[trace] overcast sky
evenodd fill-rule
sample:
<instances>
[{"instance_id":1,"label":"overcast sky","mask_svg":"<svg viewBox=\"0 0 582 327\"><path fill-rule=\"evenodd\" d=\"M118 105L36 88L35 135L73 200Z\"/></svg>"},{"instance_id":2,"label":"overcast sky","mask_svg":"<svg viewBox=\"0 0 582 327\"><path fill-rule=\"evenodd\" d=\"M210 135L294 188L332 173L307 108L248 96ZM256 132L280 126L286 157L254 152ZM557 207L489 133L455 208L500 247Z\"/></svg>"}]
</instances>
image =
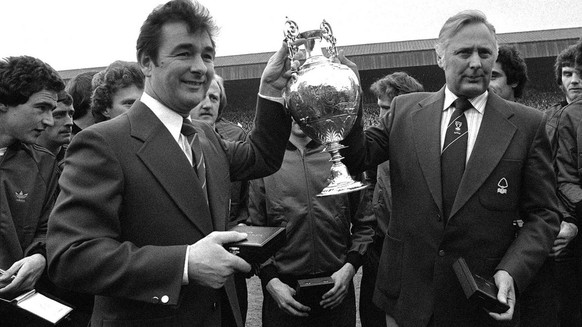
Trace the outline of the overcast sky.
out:
<instances>
[{"instance_id":1,"label":"overcast sky","mask_svg":"<svg viewBox=\"0 0 582 327\"><path fill-rule=\"evenodd\" d=\"M200 0L210 11L221 31L217 38L217 56L274 51L280 46L286 16L296 21L301 31L317 28L322 20L326 19L332 27L338 46L418 39L436 38L441 26L448 17L464 9L478 9L484 12L500 33L571 27L582 27L582 0L437 0L296 0L292 1L266 0ZM19 55L31 55L39 58L60 70L105 66L116 60L135 61L135 43L142 23L155 6L166 1L159 0L2 0L0 15L0 57Z\"/></svg>"}]
</instances>

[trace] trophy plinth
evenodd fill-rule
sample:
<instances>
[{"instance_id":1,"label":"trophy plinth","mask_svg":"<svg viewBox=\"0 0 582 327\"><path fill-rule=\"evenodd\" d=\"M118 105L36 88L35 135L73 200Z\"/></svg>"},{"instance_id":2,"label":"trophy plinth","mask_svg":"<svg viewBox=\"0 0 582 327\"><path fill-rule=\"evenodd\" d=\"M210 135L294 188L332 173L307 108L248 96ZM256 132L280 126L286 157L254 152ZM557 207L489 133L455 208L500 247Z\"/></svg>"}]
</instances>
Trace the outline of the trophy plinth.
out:
<instances>
[{"instance_id":1,"label":"trophy plinth","mask_svg":"<svg viewBox=\"0 0 582 327\"><path fill-rule=\"evenodd\" d=\"M352 179L346 167L341 161L339 150L346 147L338 143L348 134L355 122L360 104L361 92L359 81L356 75L349 67L334 61L337 54L331 28L327 22L323 21L319 30L312 30L300 33L296 23L287 19L285 37L289 50L289 57L293 59L301 46L305 47L306 60L294 74L288 83L284 95L287 107L293 117L307 136L316 141L325 145L325 151L330 152L332 164L330 178L330 183L318 196L324 196L340 194L360 190L368 186ZM325 40L330 46L326 48L329 58L324 55L321 44Z\"/></svg>"}]
</instances>

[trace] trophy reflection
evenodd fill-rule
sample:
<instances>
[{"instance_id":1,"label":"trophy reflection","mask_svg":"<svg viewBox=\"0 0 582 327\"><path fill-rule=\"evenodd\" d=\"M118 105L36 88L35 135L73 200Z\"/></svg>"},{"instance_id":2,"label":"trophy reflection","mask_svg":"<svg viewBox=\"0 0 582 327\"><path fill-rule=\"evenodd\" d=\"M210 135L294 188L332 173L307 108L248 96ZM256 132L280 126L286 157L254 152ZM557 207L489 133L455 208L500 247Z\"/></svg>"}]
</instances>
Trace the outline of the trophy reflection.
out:
<instances>
[{"instance_id":1,"label":"trophy reflection","mask_svg":"<svg viewBox=\"0 0 582 327\"><path fill-rule=\"evenodd\" d=\"M324 196L340 194L364 189L368 186L352 179L348 172L347 168L341 161L342 157L338 151L346 147L339 143L348 134L355 122L360 102L361 90L358 78L351 69L335 60L337 53L331 27L324 19L319 29L301 32L294 21L286 20L285 38L289 51L289 57L293 60L299 51L299 47L304 47L306 60L294 74L288 83L284 93L286 104L291 114L306 135L316 141L326 145L324 150L330 153L332 162L330 182L317 196ZM325 50L329 57L324 55L322 47L324 41L328 45Z\"/></svg>"}]
</instances>

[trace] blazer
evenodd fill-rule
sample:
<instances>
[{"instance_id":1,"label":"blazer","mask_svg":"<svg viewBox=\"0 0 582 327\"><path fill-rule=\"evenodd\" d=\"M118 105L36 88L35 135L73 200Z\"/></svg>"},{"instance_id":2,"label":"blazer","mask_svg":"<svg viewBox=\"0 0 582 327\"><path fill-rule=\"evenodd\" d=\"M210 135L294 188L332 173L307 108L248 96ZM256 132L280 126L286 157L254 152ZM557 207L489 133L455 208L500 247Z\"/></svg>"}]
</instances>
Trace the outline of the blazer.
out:
<instances>
[{"instance_id":1,"label":"blazer","mask_svg":"<svg viewBox=\"0 0 582 327\"><path fill-rule=\"evenodd\" d=\"M390 159L390 174L393 208L381 255L374 299L375 303L395 318L399 326L426 326L432 318L437 326L479 326L494 322L483 310L472 305L467 301L452 268L453 262L459 257L464 257L472 271L486 277L492 277L497 270L506 270L513 278L518 291L524 290L547 257L559 229L559 212L557 208L556 181L551 162L550 148L541 111L506 101L490 92L479 132L449 217L443 217L440 157L440 124L444 98L444 88L436 93L416 93L397 97L393 100L391 115L382 119L379 125L364 132L358 123L343 143L350 146L343 150L344 162L353 173ZM517 235L512 222L520 217L525 224Z\"/></svg>"},{"instance_id":2,"label":"blazer","mask_svg":"<svg viewBox=\"0 0 582 327\"><path fill-rule=\"evenodd\" d=\"M246 143L223 141L206 123L194 121L206 157L208 205L205 200L197 175L175 140L163 124L147 106L138 100L127 113L115 119L94 125L77 134L69 146L64 170L60 181L61 192L50 218L47 246L50 277L62 287L96 295L91 326L221 326L221 298L224 292L192 283L186 286L182 285L187 245L196 242L215 230L224 230L228 219L230 182L234 180L258 178L275 172L281 164L290 130L290 119L281 104L259 98L255 126ZM236 297L231 277L225 287L232 309L239 310L233 301Z\"/></svg>"}]
</instances>

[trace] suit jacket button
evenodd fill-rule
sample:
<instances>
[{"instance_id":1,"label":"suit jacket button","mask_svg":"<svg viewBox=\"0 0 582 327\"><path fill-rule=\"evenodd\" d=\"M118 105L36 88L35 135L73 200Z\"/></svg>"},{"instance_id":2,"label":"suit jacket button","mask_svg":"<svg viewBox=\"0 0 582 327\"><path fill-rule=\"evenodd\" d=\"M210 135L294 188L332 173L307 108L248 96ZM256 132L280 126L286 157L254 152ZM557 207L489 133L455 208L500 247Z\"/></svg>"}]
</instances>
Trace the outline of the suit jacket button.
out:
<instances>
[{"instance_id":1,"label":"suit jacket button","mask_svg":"<svg viewBox=\"0 0 582 327\"><path fill-rule=\"evenodd\" d=\"M442 218L440 214L437 214L437 219L439 222L442 221Z\"/></svg>"},{"instance_id":2,"label":"suit jacket button","mask_svg":"<svg viewBox=\"0 0 582 327\"><path fill-rule=\"evenodd\" d=\"M216 311L218 307L218 303L217 302L213 302L212 305L212 310L215 311Z\"/></svg>"},{"instance_id":3,"label":"suit jacket button","mask_svg":"<svg viewBox=\"0 0 582 327\"><path fill-rule=\"evenodd\" d=\"M443 250L439 250L438 254L440 257L444 257L445 255L445 251Z\"/></svg>"},{"instance_id":4,"label":"suit jacket button","mask_svg":"<svg viewBox=\"0 0 582 327\"><path fill-rule=\"evenodd\" d=\"M169 296L165 295L163 297L162 295L161 301L163 304L167 304L169 301Z\"/></svg>"},{"instance_id":5,"label":"suit jacket button","mask_svg":"<svg viewBox=\"0 0 582 327\"><path fill-rule=\"evenodd\" d=\"M157 296L153 296L155 297L152 297L152 303L157 304L161 301L160 300Z\"/></svg>"}]
</instances>

